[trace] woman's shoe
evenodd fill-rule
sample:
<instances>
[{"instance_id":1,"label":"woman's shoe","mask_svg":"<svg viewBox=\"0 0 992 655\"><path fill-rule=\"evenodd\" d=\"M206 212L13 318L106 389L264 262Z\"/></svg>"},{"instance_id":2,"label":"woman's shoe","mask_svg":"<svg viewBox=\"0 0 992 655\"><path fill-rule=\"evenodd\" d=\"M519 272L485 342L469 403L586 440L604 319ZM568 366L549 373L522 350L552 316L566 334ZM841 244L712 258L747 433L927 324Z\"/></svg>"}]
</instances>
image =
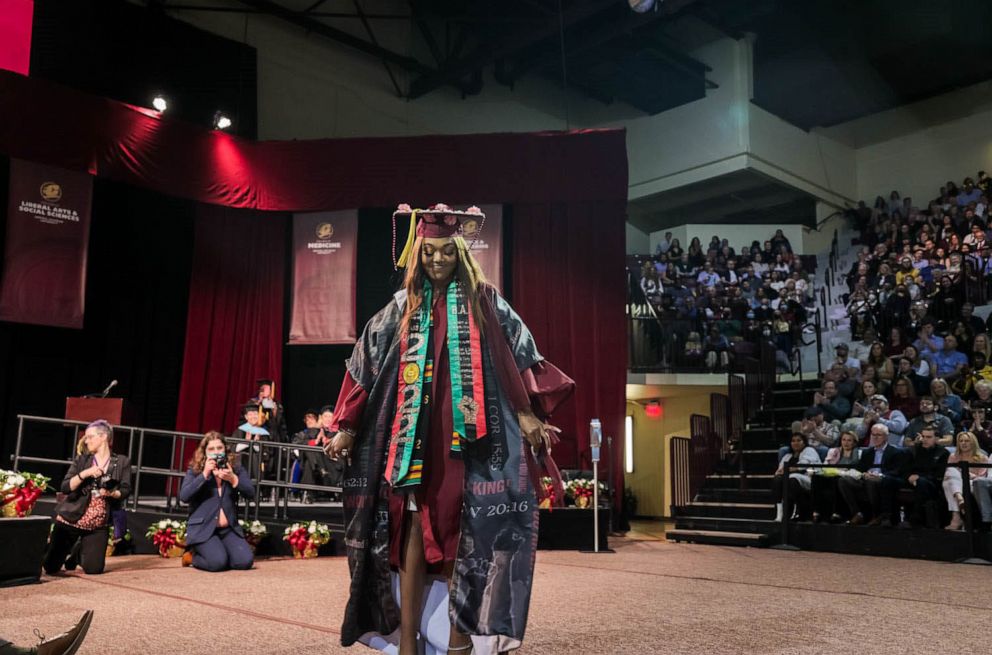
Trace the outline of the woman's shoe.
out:
<instances>
[{"instance_id":1,"label":"woman's shoe","mask_svg":"<svg viewBox=\"0 0 992 655\"><path fill-rule=\"evenodd\" d=\"M186 550L183 554L181 560L182 567L188 567L192 566L193 560L193 554L192 550Z\"/></svg>"},{"instance_id":2,"label":"woman's shoe","mask_svg":"<svg viewBox=\"0 0 992 655\"><path fill-rule=\"evenodd\" d=\"M958 507L958 512L963 516L965 513L965 502L962 494L959 492L954 494L954 497L957 503Z\"/></svg>"},{"instance_id":3,"label":"woman's shoe","mask_svg":"<svg viewBox=\"0 0 992 655\"><path fill-rule=\"evenodd\" d=\"M957 531L963 529L963 523L959 512L952 512L952 518L950 524L944 529L951 531Z\"/></svg>"}]
</instances>

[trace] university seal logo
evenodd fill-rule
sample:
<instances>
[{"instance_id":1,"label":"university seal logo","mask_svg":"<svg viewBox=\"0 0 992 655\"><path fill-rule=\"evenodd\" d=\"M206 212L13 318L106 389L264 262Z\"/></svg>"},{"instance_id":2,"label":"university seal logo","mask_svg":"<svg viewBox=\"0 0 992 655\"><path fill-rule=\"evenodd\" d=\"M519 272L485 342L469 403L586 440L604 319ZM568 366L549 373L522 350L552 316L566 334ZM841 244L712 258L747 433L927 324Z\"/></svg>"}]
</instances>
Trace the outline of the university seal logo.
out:
<instances>
[{"instance_id":1,"label":"university seal logo","mask_svg":"<svg viewBox=\"0 0 992 655\"><path fill-rule=\"evenodd\" d=\"M62 199L62 187L57 183L48 181L42 184L40 188L40 194L43 200L50 203L55 203Z\"/></svg>"},{"instance_id":2,"label":"university seal logo","mask_svg":"<svg viewBox=\"0 0 992 655\"><path fill-rule=\"evenodd\" d=\"M315 232L317 238L321 240L328 240L333 237L334 231L332 224L327 222L319 224L316 228Z\"/></svg>"}]
</instances>

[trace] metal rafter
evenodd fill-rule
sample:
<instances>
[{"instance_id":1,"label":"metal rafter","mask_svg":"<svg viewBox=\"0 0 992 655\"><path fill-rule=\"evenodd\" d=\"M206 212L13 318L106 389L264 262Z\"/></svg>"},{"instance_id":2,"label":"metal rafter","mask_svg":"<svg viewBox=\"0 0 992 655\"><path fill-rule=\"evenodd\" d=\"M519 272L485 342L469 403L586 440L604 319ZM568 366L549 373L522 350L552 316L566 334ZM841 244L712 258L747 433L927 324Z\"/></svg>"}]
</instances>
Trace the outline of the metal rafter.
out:
<instances>
[{"instance_id":1,"label":"metal rafter","mask_svg":"<svg viewBox=\"0 0 992 655\"><path fill-rule=\"evenodd\" d=\"M418 10L417 3L413 0L409 0L409 4L414 22L428 47L436 64L440 66L444 60L444 56L427 22Z\"/></svg>"},{"instance_id":2,"label":"metal rafter","mask_svg":"<svg viewBox=\"0 0 992 655\"><path fill-rule=\"evenodd\" d=\"M353 0L353 5L362 23L367 34L373 45L379 46L378 41L370 24L360 4L359 0ZM398 82L390 66L388 61L383 60L382 63L393 85L398 97L402 97L403 94Z\"/></svg>"},{"instance_id":3,"label":"metal rafter","mask_svg":"<svg viewBox=\"0 0 992 655\"><path fill-rule=\"evenodd\" d=\"M411 57L397 53L316 20L311 17L284 7L270 0L239 0L240 3L274 16L314 33L339 42L352 48L376 57L384 61L398 65L409 71L424 75L435 74L434 70Z\"/></svg>"},{"instance_id":4,"label":"metal rafter","mask_svg":"<svg viewBox=\"0 0 992 655\"><path fill-rule=\"evenodd\" d=\"M522 49L533 45L559 34L559 18L555 15L548 17L542 28L528 31L510 38L495 47L481 47L467 57L447 64L436 72L423 75L411 84L409 95L411 99L420 97L439 87L461 79L494 62L498 59L510 56ZM589 0L564 12L560 22L566 29L577 22L587 19L606 9L616 6L616 0Z\"/></svg>"}]
</instances>

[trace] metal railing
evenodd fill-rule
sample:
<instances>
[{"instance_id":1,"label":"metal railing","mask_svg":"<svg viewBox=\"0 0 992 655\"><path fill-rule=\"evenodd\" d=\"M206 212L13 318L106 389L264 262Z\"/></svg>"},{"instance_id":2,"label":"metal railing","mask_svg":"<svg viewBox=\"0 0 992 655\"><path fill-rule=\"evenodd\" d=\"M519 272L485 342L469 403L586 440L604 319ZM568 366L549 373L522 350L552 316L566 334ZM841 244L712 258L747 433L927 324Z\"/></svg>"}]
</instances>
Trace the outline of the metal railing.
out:
<instances>
[{"instance_id":1,"label":"metal railing","mask_svg":"<svg viewBox=\"0 0 992 655\"><path fill-rule=\"evenodd\" d=\"M179 509L178 486L175 481L185 478L187 466L177 461L189 442L198 444L204 435L200 434L118 425L113 427L116 442L120 434L127 434L127 455L131 462L133 479L130 508L136 512L141 501L141 490L147 476L165 477L165 510L170 513ZM288 515L289 490L309 491L341 494L341 486L309 484L291 481L291 473L294 457L292 451L323 452L320 447L298 444L224 437L234 450L241 444L248 446L248 466L245 467L256 488L255 498L243 507L245 518L258 518L265 490L274 490L273 517L279 518L281 504L283 519ZM18 415L18 432L12 461L15 472L21 470L22 463L39 463L62 466L70 466L75 456L79 429L87 427L88 423L63 419L25 415ZM76 434L69 457L65 459L33 456L23 454L25 424L54 425L75 429ZM153 465L145 461L149 439L170 440L169 466ZM275 475L274 479L264 479L261 452L267 449L277 464L271 470ZM137 458L133 455L137 438ZM253 451L259 456L252 456Z\"/></svg>"},{"instance_id":2,"label":"metal railing","mask_svg":"<svg viewBox=\"0 0 992 655\"><path fill-rule=\"evenodd\" d=\"M670 506L671 515L675 515L675 508L687 505L693 500L690 482L691 458L691 439L683 436L673 436L670 442L670 457L672 477L672 496Z\"/></svg>"},{"instance_id":3,"label":"metal railing","mask_svg":"<svg viewBox=\"0 0 992 655\"><path fill-rule=\"evenodd\" d=\"M714 432L711 418L703 415L693 414L690 418L690 459L688 473L688 482L690 498L694 499L701 489L708 475L712 473L723 455L723 439Z\"/></svg>"}]
</instances>

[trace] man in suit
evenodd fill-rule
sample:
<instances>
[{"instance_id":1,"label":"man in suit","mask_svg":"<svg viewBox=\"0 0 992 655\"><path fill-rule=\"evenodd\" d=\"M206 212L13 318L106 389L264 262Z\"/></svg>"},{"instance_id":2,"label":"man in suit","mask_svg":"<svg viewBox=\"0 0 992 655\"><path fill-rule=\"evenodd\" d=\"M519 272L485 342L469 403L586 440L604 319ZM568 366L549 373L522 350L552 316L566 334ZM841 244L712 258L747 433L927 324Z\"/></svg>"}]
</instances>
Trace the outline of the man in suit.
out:
<instances>
[{"instance_id":1,"label":"man in suit","mask_svg":"<svg viewBox=\"0 0 992 655\"><path fill-rule=\"evenodd\" d=\"M911 463L907 482L914 490L914 518L918 523L922 517L928 528L940 529L937 502L942 492L942 484L947 465L949 454L946 448L938 444L937 430L928 424L921 429L914 439L914 444L911 451Z\"/></svg>"},{"instance_id":2,"label":"man in suit","mask_svg":"<svg viewBox=\"0 0 992 655\"><path fill-rule=\"evenodd\" d=\"M871 507L872 519L866 524L892 527L892 514L896 492L907 484L908 471L911 461L905 450L889 443L889 430L883 423L876 423L871 427L870 438L870 446L862 451L861 457L856 468L863 474L860 478L842 477L838 482L839 491L848 505L852 518L849 522L852 526L865 524L866 519L860 509L859 500L866 497Z\"/></svg>"}]
</instances>

